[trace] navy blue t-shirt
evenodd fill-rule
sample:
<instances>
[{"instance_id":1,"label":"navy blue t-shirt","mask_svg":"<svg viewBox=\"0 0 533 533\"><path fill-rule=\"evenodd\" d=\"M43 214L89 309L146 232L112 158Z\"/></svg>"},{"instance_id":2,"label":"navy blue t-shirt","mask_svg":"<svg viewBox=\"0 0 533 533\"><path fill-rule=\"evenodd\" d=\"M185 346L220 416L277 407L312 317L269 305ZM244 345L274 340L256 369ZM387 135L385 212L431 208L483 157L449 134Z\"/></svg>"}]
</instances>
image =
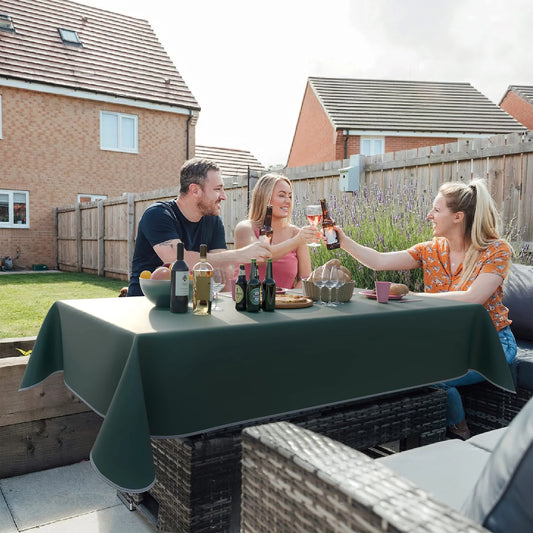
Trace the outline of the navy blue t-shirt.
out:
<instances>
[{"instance_id":1,"label":"navy blue t-shirt","mask_svg":"<svg viewBox=\"0 0 533 533\"><path fill-rule=\"evenodd\" d=\"M148 207L140 219L132 263L132 272L129 285L128 296L143 296L139 283L139 275L144 269L152 272L163 263L152 247L170 240L179 239L183 242L186 250L199 252L200 244L206 244L208 251L216 249L226 249L225 232L221 217L207 215L202 217L199 222L191 222L182 214L174 200L163 202L158 202Z\"/></svg>"}]
</instances>

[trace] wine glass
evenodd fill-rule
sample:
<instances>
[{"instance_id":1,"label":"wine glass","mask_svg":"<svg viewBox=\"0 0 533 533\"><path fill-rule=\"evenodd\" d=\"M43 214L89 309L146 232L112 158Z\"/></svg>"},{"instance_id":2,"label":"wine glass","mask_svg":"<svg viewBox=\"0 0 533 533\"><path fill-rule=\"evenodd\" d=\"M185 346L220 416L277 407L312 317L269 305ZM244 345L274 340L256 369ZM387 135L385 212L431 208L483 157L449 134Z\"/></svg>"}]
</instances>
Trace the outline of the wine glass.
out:
<instances>
[{"instance_id":1,"label":"wine glass","mask_svg":"<svg viewBox=\"0 0 533 533\"><path fill-rule=\"evenodd\" d=\"M319 298L318 303L322 305L326 304L322 299L322 288L325 284L326 280L324 274L325 268L326 267L322 266L317 268L314 272L313 277L313 284L318 288L319 292Z\"/></svg>"},{"instance_id":2,"label":"wine glass","mask_svg":"<svg viewBox=\"0 0 533 533\"><path fill-rule=\"evenodd\" d=\"M224 269L219 268L215 268L213 271L212 281L214 305L211 310L214 311L220 311L223 309L217 305L218 293L225 287L226 283L226 278L225 274Z\"/></svg>"},{"instance_id":3,"label":"wine glass","mask_svg":"<svg viewBox=\"0 0 533 533\"><path fill-rule=\"evenodd\" d=\"M330 307L335 307L337 304L331 301L332 292L332 288L336 287L336 282L337 284L336 277L332 275L333 271L333 267L329 272L325 271L324 272L325 282L325 286L328 288L329 294L328 302L325 304Z\"/></svg>"},{"instance_id":4,"label":"wine glass","mask_svg":"<svg viewBox=\"0 0 533 533\"><path fill-rule=\"evenodd\" d=\"M332 267L330 274L330 278L335 280L336 295L335 304L336 305L342 304L341 303L338 298L340 288L345 284L345 275L343 270L337 267Z\"/></svg>"},{"instance_id":5,"label":"wine glass","mask_svg":"<svg viewBox=\"0 0 533 533\"><path fill-rule=\"evenodd\" d=\"M314 226L319 232L318 227L322 220L322 210L320 205L308 205L305 210L307 219L310 225ZM313 242L308 244L308 246L313 247L319 247L321 244Z\"/></svg>"}]
</instances>

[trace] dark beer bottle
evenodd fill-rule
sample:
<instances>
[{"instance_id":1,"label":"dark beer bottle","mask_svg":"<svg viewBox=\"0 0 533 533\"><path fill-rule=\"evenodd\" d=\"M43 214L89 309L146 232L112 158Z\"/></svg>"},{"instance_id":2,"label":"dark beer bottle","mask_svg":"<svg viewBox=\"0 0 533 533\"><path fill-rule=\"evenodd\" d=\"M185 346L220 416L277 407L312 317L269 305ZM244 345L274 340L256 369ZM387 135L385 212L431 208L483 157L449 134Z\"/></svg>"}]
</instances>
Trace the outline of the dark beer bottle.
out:
<instances>
[{"instance_id":1,"label":"dark beer bottle","mask_svg":"<svg viewBox=\"0 0 533 533\"><path fill-rule=\"evenodd\" d=\"M174 313L186 313L188 308L189 284L189 269L184 259L184 246L182 242L178 242L177 255L177 259L173 264L171 270L171 288L170 311Z\"/></svg>"},{"instance_id":2,"label":"dark beer bottle","mask_svg":"<svg viewBox=\"0 0 533 533\"><path fill-rule=\"evenodd\" d=\"M323 233L326 239L326 246L328 250L340 248L340 243L338 237L337 231L333 227L335 224L334 220L330 217L327 208L325 199L321 199L322 217L322 223Z\"/></svg>"},{"instance_id":3,"label":"dark beer bottle","mask_svg":"<svg viewBox=\"0 0 533 533\"><path fill-rule=\"evenodd\" d=\"M235 284L235 306L236 310L241 311L246 310L247 288L247 282L246 278L245 267L242 263L239 268L239 275L237 280Z\"/></svg>"},{"instance_id":4,"label":"dark beer bottle","mask_svg":"<svg viewBox=\"0 0 533 533\"><path fill-rule=\"evenodd\" d=\"M267 262L265 278L262 285L262 309L265 311L275 311L276 285L273 276L272 259L268 258Z\"/></svg>"},{"instance_id":5,"label":"dark beer bottle","mask_svg":"<svg viewBox=\"0 0 533 533\"><path fill-rule=\"evenodd\" d=\"M247 283L246 294L246 310L249 312L258 312L260 308L261 283L258 276L258 271L257 266L256 259L251 259L251 264L250 275L249 279Z\"/></svg>"},{"instance_id":6,"label":"dark beer bottle","mask_svg":"<svg viewBox=\"0 0 533 533\"><path fill-rule=\"evenodd\" d=\"M267 244L271 244L273 232L272 225L272 205L267 205L267 209L262 227L260 229L259 236L259 240Z\"/></svg>"}]
</instances>

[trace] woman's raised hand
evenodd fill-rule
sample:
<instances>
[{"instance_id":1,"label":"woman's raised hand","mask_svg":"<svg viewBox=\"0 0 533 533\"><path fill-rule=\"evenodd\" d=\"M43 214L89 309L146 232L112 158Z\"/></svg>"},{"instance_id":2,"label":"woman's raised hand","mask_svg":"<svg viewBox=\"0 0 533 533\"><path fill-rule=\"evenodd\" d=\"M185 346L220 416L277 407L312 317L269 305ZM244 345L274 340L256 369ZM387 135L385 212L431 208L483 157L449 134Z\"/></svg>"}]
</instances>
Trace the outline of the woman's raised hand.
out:
<instances>
[{"instance_id":1,"label":"woman's raised hand","mask_svg":"<svg viewBox=\"0 0 533 533\"><path fill-rule=\"evenodd\" d=\"M319 243L321 240L321 233L317 229L317 227L312 225L301 227L297 235L298 239L301 244Z\"/></svg>"}]
</instances>

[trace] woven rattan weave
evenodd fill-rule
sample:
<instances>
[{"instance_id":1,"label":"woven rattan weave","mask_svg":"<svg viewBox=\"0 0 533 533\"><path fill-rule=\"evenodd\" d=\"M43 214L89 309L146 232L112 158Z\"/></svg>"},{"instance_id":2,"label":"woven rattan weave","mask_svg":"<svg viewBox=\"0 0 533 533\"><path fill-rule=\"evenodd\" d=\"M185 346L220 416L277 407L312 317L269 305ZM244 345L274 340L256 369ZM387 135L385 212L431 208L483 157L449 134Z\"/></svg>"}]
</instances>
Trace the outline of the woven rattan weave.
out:
<instances>
[{"instance_id":1,"label":"woven rattan weave","mask_svg":"<svg viewBox=\"0 0 533 533\"><path fill-rule=\"evenodd\" d=\"M152 439L152 448L156 473L156 484L144 497L144 503L130 499L133 506L144 507L152 506L155 510L158 530L168 532L223 532L240 530L241 432L243 428L260 422L256 421L183 439ZM351 402L268 418L259 423L285 420L332 438L354 448L361 449L396 440L416 439L418 444L426 444L443 439L445 434L446 393L440 389L429 387L400 394L381 396L377 398Z\"/></svg>"}]
</instances>

